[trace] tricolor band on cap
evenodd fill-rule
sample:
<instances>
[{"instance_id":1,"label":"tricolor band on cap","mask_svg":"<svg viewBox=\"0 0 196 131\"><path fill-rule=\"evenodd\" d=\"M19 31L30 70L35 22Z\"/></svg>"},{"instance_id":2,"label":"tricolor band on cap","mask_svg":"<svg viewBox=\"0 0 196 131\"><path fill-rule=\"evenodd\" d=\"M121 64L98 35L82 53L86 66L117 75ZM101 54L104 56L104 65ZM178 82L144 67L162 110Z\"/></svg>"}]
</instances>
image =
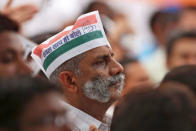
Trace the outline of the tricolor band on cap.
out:
<instances>
[{"instance_id":1,"label":"tricolor band on cap","mask_svg":"<svg viewBox=\"0 0 196 131\"><path fill-rule=\"evenodd\" d=\"M79 17L73 26L70 26L66 28L61 32L50 38L44 42L33 49L32 54L33 59L35 60L46 75L49 78L53 71L66 61L80 54L97 47L102 46L110 46L105 34L98 11L94 11L83 15Z\"/></svg>"}]
</instances>

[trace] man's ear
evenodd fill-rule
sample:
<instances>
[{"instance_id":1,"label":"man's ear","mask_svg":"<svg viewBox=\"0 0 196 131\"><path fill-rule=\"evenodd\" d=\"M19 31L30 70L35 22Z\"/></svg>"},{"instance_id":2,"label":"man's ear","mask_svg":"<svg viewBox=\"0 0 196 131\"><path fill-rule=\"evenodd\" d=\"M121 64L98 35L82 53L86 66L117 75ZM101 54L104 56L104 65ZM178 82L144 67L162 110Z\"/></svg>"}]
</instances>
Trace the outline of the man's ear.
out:
<instances>
[{"instance_id":1,"label":"man's ear","mask_svg":"<svg viewBox=\"0 0 196 131\"><path fill-rule=\"evenodd\" d=\"M74 73L70 71L64 71L59 74L59 79L61 83L63 86L63 88L65 88L70 92L74 93L78 91L78 87L76 83L76 78Z\"/></svg>"}]
</instances>

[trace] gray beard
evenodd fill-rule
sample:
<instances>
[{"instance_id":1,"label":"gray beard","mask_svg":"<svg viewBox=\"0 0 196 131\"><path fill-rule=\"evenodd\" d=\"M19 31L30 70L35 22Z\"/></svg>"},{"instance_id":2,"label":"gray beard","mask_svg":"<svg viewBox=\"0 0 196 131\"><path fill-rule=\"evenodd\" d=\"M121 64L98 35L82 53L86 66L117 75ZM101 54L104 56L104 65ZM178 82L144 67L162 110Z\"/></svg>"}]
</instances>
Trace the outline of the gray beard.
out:
<instances>
[{"instance_id":1,"label":"gray beard","mask_svg":"<svg viewBox=\"0 0 196 131\"><path fill-rule=\"evenodd\" d=\"M104 78L100 76L96 77L92 80L86 82L83 89L83 94L84 92L85 96L91 99L96 100L100 102L105 103L109 101L112 95L120 95L122 91L124 84L124 76L123 74L119 74L108 78ZM110 87L118 89L113 93L110 92ZM116 86L111 86L114 84L118 82L120 84Z\"/></svg>"}]
</instances>

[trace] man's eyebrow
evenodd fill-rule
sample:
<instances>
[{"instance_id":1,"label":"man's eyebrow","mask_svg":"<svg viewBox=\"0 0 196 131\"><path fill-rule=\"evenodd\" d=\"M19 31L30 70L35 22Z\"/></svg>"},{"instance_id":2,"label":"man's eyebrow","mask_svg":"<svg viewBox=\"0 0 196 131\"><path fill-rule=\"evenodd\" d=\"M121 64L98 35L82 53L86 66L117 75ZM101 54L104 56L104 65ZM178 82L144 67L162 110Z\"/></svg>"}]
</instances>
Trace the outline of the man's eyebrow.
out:
<instances>
[{"instance_id":1,"label":"man's eyebrow","mask_svg":"<svg viewBox=\"0 0 196 131\"><path fill-rule=\"evenodd\" d=\"M16 54L16 51L12 49L8 49L10 48L6 49L0 52L0 54L10 53L15 54Z\"/></svg>"},{"instance_id":2,"label":"man's eyebrow","mask_svg":"<svg viewBox=\"0 0 196 131\"><path fill-rule=\"evenodd\" d=\"M112 51L110 54L105 54L97 56L95 57L98 59L105 58L111 56L112 56L113 58L114 54Z\"/></svg>"},{"instance_id":3,"label":"man's eyebrow","mask_svg":"<svg viewBox=\"0 0 196 131\"><path fill-rule=\"evenodd\" d=\"M96 59L101 59L109 57L109 55L108 54L104 54L102 55L96 56Z\"/></svg>"},{"instance_id":4,"label":"man's eyebrow","mask_svg":"<svg viewBox=\"0 0 196 131\"><path fill-rule=\"evenodd\" d=\"M114 53L112 51L111 54L112 58L114 55Z\"/></svg>"}]
</instances>

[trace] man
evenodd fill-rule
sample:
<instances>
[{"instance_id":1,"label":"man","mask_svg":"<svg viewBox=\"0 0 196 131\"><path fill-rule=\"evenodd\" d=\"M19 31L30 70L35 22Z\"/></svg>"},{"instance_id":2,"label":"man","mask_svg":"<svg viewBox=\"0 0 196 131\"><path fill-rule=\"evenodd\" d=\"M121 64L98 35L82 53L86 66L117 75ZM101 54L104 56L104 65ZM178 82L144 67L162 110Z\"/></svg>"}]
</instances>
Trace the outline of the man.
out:
<instances>
[{"instance_id":1,"label":"man","mask_svg":"<svg viewBox=\"0 0 196 131\"><path fill-rule=\"evenodd\" d=\"M30 74L31 72L31 71L27 65L25 63L23 58L24 56L24 52L21 41L20 40L18 36L19 27L15 22L11 20L7 17L3 15L0 15L0 77L9 77L15 75L19 75Z\"/></svg>"},{"instance_id":2,"label":"man","mask_svg":"<svg viewBox=\"0 0 196 131\"><path fill-rule=\"evenodd\" d=\"M181 32L176 32L170 37L166 48L167 58L167 66L170 71L172 68L184 65L196 65L196 31L183 31Z\"/></svg>"},{"instance_id":3,"label":"man","mask_svg":"<svg viewBox=\"0 0 196 131\"><path fill-rule=\"evenodd\" d=\"M150 26L152 32L155 37L157 43L160 48L164 48L167 38L168 33L170 34L172 30L174 30L176 27L177 23L179 19L179 9L177 8L172 7L168 8L164 8L155 12L154 13L151 17L149 22Z\"/></svg>"},{"instance_id":4,"label":"man","mask_svg":"<svg viewBox=\"0 0 196 131\"><path fill-rule=\"evenodd\" d=\"M140 54L139 59L143 61L142 62L147 71L151 78L155 83L159 83L160 81L164 76L167 71L167 69L165 65L166 59L164 49L165 51L165 43L167 39L166 39L168 34L170 34L172 30L173 30L176 28L176 24L178 20L178 9L172 8L168 7L170 8L164 8L157 11L153 13L150 19L149 24L151 30L154 37L154 39L153 41L149 43L145 43L145 45L147 44L149 45L150 43L150 46L144 46L147 48Z\"/></svg>"},{"instance_id":5,"label":"man","mask_svg":"<svg viewBox=\"0 0 196 131\"><path fill-rule=\"evenodd\" d=\"M29 77L19 77L6 80L0 80L0 104L1 108L0 113L0 130L7 131L71 131L71 121L68 116L69 112L68 109L64 103L65 99L63 99L62 90L54 85L45 80L37 79Z\"/></svg>"},{"instance_id":6,"label":"man","mask_svg":"<svg viewBox=\"0 0 196 131\"><path fill-rule=\"evenodd\" d=\"M114 58L113 59L114 55L105 35L100 18L97 11L80 16L74 25L74 26L69 27L64 30L35 48L33 51L32 57L36 60L43 70L47 76L49 78L53 81L62 85L65 96L69 103L75 107L87 113L97 119L102 121L104 114L109 106L119 97L123 86L124 76L123 74L122 76L123 68Z\"/></svg>"}]
</instances>

